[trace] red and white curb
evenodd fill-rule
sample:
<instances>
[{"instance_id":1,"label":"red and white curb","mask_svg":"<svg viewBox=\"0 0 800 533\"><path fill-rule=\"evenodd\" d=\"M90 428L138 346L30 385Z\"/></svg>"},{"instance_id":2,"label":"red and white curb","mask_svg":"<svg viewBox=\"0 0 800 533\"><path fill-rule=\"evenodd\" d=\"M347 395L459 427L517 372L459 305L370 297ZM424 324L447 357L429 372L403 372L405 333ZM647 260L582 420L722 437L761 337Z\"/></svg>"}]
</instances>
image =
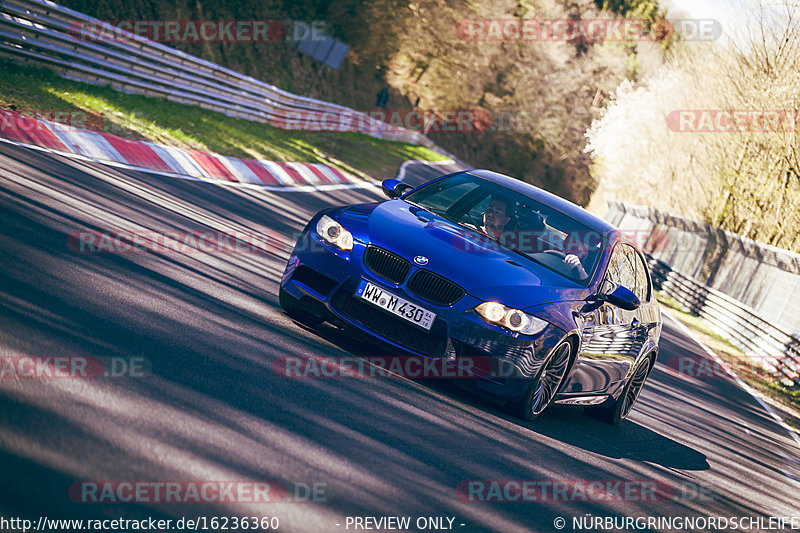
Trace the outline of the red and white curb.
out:
<instances>
[{"instance_id":1,"label":"red and white curb","mask_svg":"<svg viewBox=\"0 0 800 533\"><path fill-rule=\"evenodd\" d=\"M358 187L374 185L332 166L318 163L289 163L230 157L194 150L181 149L144 141L132 141L113 135L46 121L0 109L0 140L28 147L122 168L145 171L172 177L271 189L313 190Z\"/></svg>"}]
</instances>

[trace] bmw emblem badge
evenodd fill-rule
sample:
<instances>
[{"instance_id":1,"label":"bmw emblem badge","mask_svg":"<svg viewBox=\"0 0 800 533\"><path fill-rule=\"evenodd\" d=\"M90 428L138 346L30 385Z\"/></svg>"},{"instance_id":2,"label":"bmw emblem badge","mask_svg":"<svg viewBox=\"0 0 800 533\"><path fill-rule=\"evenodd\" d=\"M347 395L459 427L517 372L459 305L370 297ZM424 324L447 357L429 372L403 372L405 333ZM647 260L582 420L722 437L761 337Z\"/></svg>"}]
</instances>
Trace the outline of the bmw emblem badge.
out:
<instances>
[{"instance_id":1,"label":"bmw emblem badge","mask_svg":"<svg viewBox=\"0 0 800 533\"><path fill-rule=\"evenodd\" d=\"M428 262L428 258L420 255L421 256L417 256L414 258L414 262L419 265L426 265Z\"/></svg>"}]
</instances>

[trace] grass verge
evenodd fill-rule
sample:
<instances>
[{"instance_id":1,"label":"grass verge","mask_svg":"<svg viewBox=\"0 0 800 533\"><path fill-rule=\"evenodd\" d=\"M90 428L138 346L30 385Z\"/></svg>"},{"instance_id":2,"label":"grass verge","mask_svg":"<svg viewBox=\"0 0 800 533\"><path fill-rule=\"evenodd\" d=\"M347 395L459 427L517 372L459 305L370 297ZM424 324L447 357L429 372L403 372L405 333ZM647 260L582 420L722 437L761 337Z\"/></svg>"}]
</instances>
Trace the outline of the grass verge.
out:
<instances>
[{"instance_id":1,"label":"grass verge","mask_svg":"<svg viewBox=\"0 0 800 533\"><path fill-rule=\"evenodd\" d=\"M788 387L765 373L754 369L751 359L743 352L713 330L702 318L694 316L683 311L678 303L657 292L657 298L660 303L669 309L669 313L688 328L715 353L733 369L737 376L759 393L765 401L771 405L787 424L800 434L800 390Z\"/></svg>"},{"instance_id":2,"label":"grass verge","mask_svg":"<svg viewBox=\"0 0 800 533\"><path fill-rule=\"evenodd\" d=\"M447 158L425 147L406 143L380 140L363 134L346 132L317 132L284 130L260 123L229 117L223 114L158 98L127 94L103 87L67 80L50 71L31 67L22 67L6 61L0 61L0 107L22 113L56 118L55 111L75 122L76 115L86 128L118 135L130 139L143 139L173 146L213 152L228 156L280 161L318 162L333 165L366 179L383 179L395 176L402 162L409 159L442 160Z\"/></svg>"}]
</instances>

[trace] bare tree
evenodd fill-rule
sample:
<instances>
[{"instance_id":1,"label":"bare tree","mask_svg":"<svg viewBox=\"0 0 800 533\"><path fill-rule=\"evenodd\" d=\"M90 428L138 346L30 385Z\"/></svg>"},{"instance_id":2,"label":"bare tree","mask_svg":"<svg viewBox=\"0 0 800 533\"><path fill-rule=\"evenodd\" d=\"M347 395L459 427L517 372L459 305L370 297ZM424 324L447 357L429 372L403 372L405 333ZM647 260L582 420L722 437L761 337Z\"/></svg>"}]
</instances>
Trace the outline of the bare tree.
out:
<instances>
[{"instance_id":1,"label":"bare tree","mask_svg":"<svg viewBox=\"0 0 800 533\"><path fill-rule=\"evenodd\" d=\"M760 5L749 32L726 44L683 42L670 62L636 86L625 83L618 88L609 106L587 132L588 148L607 193L614 197L689 215L763 242L800 252L800 181L798 171L800 115L800 41L795 6Z\"/></svg>"}]
</instances>

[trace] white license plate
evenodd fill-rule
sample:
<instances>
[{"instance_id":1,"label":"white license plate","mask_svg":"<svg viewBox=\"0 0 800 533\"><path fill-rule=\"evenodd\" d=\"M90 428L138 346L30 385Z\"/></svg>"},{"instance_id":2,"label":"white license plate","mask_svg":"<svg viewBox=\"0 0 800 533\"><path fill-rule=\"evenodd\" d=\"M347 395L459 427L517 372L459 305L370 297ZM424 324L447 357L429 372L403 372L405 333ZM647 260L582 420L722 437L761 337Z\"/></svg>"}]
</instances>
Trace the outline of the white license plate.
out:
<instances>
[{"instance_id":1,"label":"white license plate","mask_svg":"<svg viewBox=\"0 0 800 533\"><path fill-rule=\"evenodd\" d=\"M372 304L427 330L431 330L436 314L391 293L363 279L356 292L357 296Z\"/></svg>"}]
</instances>

